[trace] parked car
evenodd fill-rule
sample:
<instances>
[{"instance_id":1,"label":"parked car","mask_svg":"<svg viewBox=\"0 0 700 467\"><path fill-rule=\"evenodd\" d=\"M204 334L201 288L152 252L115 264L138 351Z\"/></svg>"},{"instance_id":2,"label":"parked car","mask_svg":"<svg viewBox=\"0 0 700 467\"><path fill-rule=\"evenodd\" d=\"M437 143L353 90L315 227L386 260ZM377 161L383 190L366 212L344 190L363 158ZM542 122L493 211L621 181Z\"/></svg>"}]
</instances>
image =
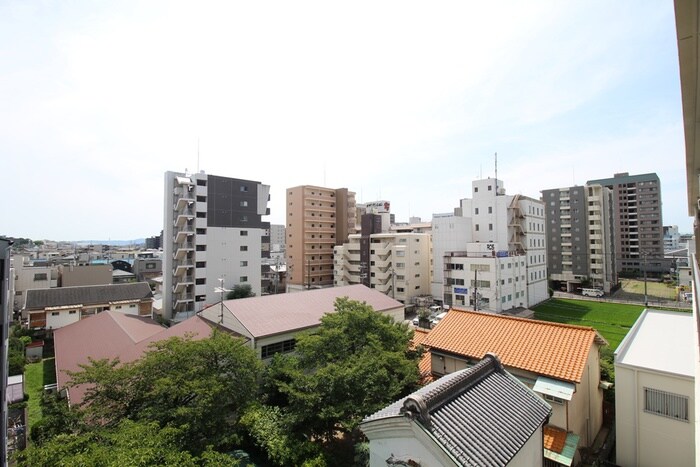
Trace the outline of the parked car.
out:
<instances>
[{"instance_id":1,"label":"parked car","mask_svg":"<svg viewBox=\"0 0 700 467\"><path fill-rule=\"evenodd\" d=\"M430 320L431 324L431 328L435 326L447 315L447 311L443 311L432 318Z\"/></svg>"},{"instance_id":2,"label":"parked car","mask_svg":"<svg viewBox=\"0 0 700 467\"><path fill-rule=\"evenodd\" d=\"M605 294L604 293L601 289L589 288L582 288L581 291L582 295L586 296L597 297L601 297Z\"/></svg>"}]
</instances>

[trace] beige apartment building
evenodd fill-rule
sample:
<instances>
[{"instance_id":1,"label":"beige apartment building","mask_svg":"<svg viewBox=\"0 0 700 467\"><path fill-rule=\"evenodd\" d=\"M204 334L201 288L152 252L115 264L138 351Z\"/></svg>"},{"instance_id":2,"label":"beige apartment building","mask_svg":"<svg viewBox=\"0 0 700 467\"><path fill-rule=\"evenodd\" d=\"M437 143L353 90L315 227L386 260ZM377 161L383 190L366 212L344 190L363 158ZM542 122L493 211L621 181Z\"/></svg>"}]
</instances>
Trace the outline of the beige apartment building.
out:
<instances>
[{"instance_id":1,"label":"beige apartment building","mask_svg":"<svg viewBox=\"0 0 700 467\"><path fill-rule=\"evenodd\" d=\"M356 221L356 208L355 193L346 188L334 189L308 185L304 185L286 189L286 248L288 272L287 287L290 292L311 288L332 287L334 283L334 268L333 263L334 247L347 242L349 234L354 233Z\"/></svg>"},{"instance_id":2,"label":"beige apartment building","mask_svg":"<svg viewBox=\"0 0 700 467\"><path fill-rule=\"evenodd\" d=\"M368 241L363 242L363 234L351 234L348 243L335 247L335 286L343 286L361 283L404 303L412 303L413 297L430 294L431 286L431 236L427 233L410 233L387 232L366 235ZM363 253L363 246L367 251Z\"/></svg>"}]
</instances>

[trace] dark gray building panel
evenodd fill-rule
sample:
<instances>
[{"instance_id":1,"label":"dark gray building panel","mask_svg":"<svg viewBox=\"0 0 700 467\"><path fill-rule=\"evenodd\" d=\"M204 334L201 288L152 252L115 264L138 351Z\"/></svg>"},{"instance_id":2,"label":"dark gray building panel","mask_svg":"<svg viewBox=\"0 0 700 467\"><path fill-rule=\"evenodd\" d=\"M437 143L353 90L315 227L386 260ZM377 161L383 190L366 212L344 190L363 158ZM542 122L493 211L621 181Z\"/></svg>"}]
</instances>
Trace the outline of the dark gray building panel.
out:
<instances>
[{"instance_id":1,"label":"dark gray building panel","mask_svg":"<svg viewBox=\"0 0 700 467\"><path fill-rule=\"evenodd\" d=\"M258 195L257 186L260 182L218 176L208 175L207 224L212 227L261 228L269 228L269 223L263 223L261 217L257 212L258 202Z\"/></svg>"}]
</instances>

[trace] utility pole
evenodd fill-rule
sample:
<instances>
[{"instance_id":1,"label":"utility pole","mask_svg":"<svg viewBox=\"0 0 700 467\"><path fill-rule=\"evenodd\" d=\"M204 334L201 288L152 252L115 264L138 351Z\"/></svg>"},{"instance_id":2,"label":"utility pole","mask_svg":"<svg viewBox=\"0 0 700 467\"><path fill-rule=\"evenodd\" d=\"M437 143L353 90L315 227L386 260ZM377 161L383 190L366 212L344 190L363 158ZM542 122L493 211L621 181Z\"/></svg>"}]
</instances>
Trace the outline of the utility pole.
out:
<instances>
[{"instance_id":1,"label":"utility pole","mask_svg":"<svg viewBox=\"0 0 700 467\"><path fill-rule=\"evenodd\" d=\"M224 292L229 292L230 290L225 289L224 286L224 279L223 277L219 278L218 279L220 286L215 288L215 292L219 292L220 294L220 305L219 324L223 326L224 310L223 302L224 298Z\"/></svg>"},{"instance_id":2,"label":"utility pole","mask_svg":"<svg viewBox=\"0 0 700 467\"><path fill-rule=\"evenodd\" d=\"M642 252L642 255L644 259L643 263L644 271L644 303L645 307L648 307L647 283L647 258L648 252Z\"/></svg>"},{"instance_id":3,"label":"utility pole","mask_svg":"<svg viewBox=\"0 0 700 467\"><path fill-rule=\"evenodd\" d=\"M474 311L478 311L477 286L477 279L478 265L474 265L476 266L474 272L474 294L473 298L474 304Z\"/></svg>"}]
</instances>

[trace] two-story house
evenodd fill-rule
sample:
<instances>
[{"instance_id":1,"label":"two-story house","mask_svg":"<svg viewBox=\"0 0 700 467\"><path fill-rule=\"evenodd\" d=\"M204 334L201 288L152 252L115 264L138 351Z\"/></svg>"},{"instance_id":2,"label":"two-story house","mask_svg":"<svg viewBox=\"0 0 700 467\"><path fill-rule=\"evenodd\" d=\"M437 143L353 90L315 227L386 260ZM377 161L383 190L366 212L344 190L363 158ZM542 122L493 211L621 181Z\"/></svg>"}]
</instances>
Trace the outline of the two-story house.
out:
<instances>
[{"instance_id":1,"label":"two-story house","mask_svg":"<svg viewBox=\"0 0 700 467\"><path fill-rule=\"evenodd\" d=\"M431 373L434 379L472 366L490 352L498 355L506 370L552 405L552 415L545 429L545 458L563 465L571 465L576 461L578 448L591 446L603 423L603 392L600 386L599 348L608 343L592 328L478 312L453 310L421 341L429 349Z\"/></svg>"}]
</instances>

